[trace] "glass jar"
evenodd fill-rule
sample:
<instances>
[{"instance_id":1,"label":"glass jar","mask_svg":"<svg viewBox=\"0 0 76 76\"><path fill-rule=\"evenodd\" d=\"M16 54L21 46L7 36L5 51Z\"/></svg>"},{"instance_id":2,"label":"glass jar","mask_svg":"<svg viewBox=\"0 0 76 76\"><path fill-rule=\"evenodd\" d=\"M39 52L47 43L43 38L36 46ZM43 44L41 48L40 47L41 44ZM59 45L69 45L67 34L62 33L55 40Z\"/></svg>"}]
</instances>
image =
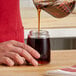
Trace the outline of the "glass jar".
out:
<instances>
[{"instance_id":1,"label":"glass jar","mask_svg":"<svg viewBox=\"0 0 76 76\"><path fill-rule=\"evenodd\" d=\"M38 32L38 30L34 30L30 31L28 36L27 43L28 45L37 50L40 54L40 58L38 59L37 60L39 64L40 65L44 64L48 64L50 61L50 50L51 52L50 48L51 50L50 45L50 40L48 31L46 31L42 30Z\"/></svg>"}]
</instances>

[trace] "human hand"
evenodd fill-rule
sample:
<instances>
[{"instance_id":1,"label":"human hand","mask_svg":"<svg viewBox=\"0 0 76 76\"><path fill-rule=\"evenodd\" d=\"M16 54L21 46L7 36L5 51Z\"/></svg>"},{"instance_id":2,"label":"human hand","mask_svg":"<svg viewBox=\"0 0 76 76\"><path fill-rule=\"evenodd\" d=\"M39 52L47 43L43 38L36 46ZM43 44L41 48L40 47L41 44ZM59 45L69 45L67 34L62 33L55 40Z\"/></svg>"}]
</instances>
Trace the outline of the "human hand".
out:
<instances>
[{"instance_id":1,"label":"human hand","mask_svg":"<svg viewBox=\"0 0 76 76\"><path fill-rule=\"evenodd\" d=\"M27 60L27 61L35 66L39 65L38 64L38 62L34 59L37 58L37 60L40 56L40 54L35 50L29 46L25 44L14 40L9 40L11 41L8 41L0 43L0 64L5 64L9 66L12 66L16 64L16 63L22 65L20 64L24 64L25 61L23 60ZM26 59L23 59L24 58Z\"/></svg>"}]
</instances>

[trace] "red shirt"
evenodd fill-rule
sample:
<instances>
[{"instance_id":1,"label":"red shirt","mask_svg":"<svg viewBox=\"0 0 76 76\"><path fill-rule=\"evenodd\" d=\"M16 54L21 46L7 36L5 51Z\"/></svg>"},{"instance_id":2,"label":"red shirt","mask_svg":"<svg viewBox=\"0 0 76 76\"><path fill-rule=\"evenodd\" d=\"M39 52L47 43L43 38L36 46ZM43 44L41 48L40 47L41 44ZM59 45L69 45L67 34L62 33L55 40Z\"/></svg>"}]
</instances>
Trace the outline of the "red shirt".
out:
<instances>
[{"instance_id":1,"label":"red shirt","mask_svg":"<svg viewBox=\"0 0 76 76\"><path fill-rule=\"evenodd\" d=\"M24 31L21 20L20 14L19 1L20 0L0 0L0 42L2 42L10 40L16 40L22 42L24 42Z\"/></svg>"}]
</instances>

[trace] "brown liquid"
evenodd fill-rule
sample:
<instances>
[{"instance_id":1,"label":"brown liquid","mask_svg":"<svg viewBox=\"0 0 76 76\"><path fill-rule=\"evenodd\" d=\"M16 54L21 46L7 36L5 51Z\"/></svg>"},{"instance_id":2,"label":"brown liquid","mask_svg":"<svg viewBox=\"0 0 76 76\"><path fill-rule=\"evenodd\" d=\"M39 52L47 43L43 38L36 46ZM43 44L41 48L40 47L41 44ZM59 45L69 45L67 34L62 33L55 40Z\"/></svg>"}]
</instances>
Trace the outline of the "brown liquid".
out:
<instances>
[{"instance_id":1,"label":"brown liquid","mask_svg":"<svg viewBox=\"0 0 76 76\"><path fill-rule=\"evenodd\" d=\"M28 37L27 42L27 44L31 46L31 47L35 49L40 53L41 57L38 59L37 60L39 64L48 64L50 61L50 38L32 38Z\"/></svg>"},{"instance_id":2,"label":"brown liquid","mask_svg":"<svg viewBox=\"0 0 76 76\"><path fill-rule=\"evenodd\" d=\"M62 18L69 15L71 13L75 6L75 1L69 2L68 3L66 2L66 3L61 3L61 4L51 3L47 1L40 1L39 3L35 3L35 5L37 9L42 9L48 13L57 18ZM39 25L38 26L39 27ZM39 18L40 18L40 17ZM40 19L39 19L40 20ZM38 22L39 22L39 21ZM38 23L39 24L39 23Z\"/></svg>"},{"instance_id":3,"label":"brown liquid","mask_svg":"<svg viewBox=\"0 0 76 76\"><path fill-rule=\"evenodd\" d=\"M40 30L40 15L41 9L37 9L38 15L38 34Z\"/></svg>"}]
</instances>

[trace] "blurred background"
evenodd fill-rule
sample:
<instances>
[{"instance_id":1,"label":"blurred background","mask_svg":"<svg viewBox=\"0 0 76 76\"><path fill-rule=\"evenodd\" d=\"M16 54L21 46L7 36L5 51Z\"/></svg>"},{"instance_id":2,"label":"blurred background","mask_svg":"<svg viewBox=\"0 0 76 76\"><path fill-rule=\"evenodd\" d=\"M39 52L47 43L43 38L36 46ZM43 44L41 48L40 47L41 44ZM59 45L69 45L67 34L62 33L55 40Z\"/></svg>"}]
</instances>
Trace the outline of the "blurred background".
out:
<instances>
[{"instance_id":1,"label":"blurred background","mask_svg":"<svg viewBox=\"0 0 76 76\"><path fill-rule=\"evenodd\" d=\"M66 17L61 19L57 19L55 18L43 11L41 11L41 29L50 29L50 30L55 28L55 29L70 28L76 28L76 6L72 13L71 15L70 13L70 15ZM25 30L34 29L32 28L37 29L37 11L32 1L33 0L20 0L20 6L22 21L23 25L25 29ZM65 37L60 38L56 37L58 38L50 38L51 41L51 45L52 49L56 50L67 49L76 49L76 38L74 37L72 37L68 38L70 37L64 38ZM26 39L25 40L26 42Z\"/></svg>"},{"instance_id":2,"label":"blurred background","mask_svg":"<svg viewBox=\"0 0 76 76\"><path fill-rule=\"evenodd\" d=\"M21 8L26 7L34 7L32 0L20 0L20 2Z\"/></svg>"}]
</instances>

